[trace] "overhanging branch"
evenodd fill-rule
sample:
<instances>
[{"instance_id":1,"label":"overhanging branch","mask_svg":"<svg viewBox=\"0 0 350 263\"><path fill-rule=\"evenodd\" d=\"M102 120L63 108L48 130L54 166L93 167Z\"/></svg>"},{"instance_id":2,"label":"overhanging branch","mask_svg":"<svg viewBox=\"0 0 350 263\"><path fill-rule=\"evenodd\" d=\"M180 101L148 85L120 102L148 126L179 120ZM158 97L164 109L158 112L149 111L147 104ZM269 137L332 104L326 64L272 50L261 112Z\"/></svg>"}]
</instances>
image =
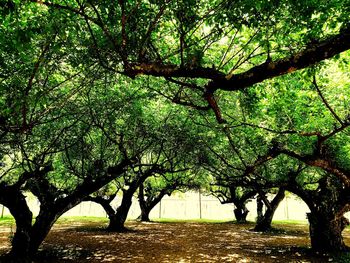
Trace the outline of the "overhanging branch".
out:
<instances>
[{"instance_id":1,"label":"overhanging branch","mask_svg":"<svg viewBox=\"0 0 350 263\"><path fill-rule=\"evenodd\" d=\"M216 80L211 81L207 86L207 89L214 91L218 89L230 91L239 90L243 89L268 79L293 72L315 64L326 59L328 59L340 53L350 49L350 25L338 34L328 38L316 44L310 45L305 49L289 57L284 58L266 63L264 63L254 67L247 71L239 74L229 75L224 79Z\"/></svg>"}]
</instances>

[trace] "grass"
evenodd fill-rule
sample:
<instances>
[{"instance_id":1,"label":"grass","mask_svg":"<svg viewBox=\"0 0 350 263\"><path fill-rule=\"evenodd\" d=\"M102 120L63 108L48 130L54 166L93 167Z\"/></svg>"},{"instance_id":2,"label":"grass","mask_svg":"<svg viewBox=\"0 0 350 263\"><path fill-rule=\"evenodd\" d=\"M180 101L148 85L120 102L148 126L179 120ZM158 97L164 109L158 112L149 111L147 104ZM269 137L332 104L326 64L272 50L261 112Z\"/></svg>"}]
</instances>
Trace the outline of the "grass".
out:
<instances>
[{"instance_id":1,"label":"grass","mask_svg":"<svg viewBox=\"0 0 350 263\"><path fill-rule=\"evenodd\" d=\"M233 219L219 219L221 220L213 219L185 219L163 218L153 218L152 220L153 222L168 223L234 223ZM104 217L82 216L69 216L65 217L62 217L57 220L56 224L64 224L76 222L81 222L104 223L108 222L108 218ZM299 225L306 225L308 221L292 220L278 220L273 222L273 224L278 224ZM9 216L5 216L2 218L0 218L0 226L9 226L15 224L13 217ZM249 223L255 223L253 222L246 222ZM132 221L134 220L129 220Z\"/></svg>"},{"instance_id":2,"label":"grass","mask_svg":"<svg viewBox=\"0 0 350 263\"><path fill-rule=\"evenodd\" d=\"M61 224L74 223L80 222L84 223L88 222L93 223L104 223L108 222L108 218L104 217L83 216L70 216L68 217L62 217L57 220L56 224Z\"/></svg>"},{"instance_id":3,"label":"grass","mask_svg":"<svg viewBox=\"0 0 350 263\"><path fill-rule=\"evenodd\" d=\"M11 216L4 216L0 218L0 226L11 226L15 224L15 221L13 217Z\"/></svg>"},{"instance_id":4,"label":"grass","mask_svg":"<svg viewBox=\"0 0 350 263\"><path fill-rule=\"evenodd\" d=\"M61 224L75 223L79 222L86 223L104 223L108 222L108 218L102 217L79 216L78 216L71 216L67 217L62 217L57 220L56 224L60 225ZM2 218L0 218L0 226L4 226L3 227L15 225L15 221L13 217L11 216L5 216Z\"/></svg>"},{"instance_id":5,"label":"grass","mask_svg":"<svg viewBox=\"0 0 350 263\"><path fill-rule=\"evenodd\" d=\"M309 223L305 220L275 220L277 221L273 220L272 224L283 224L298 225L306 225Z\"/></svg>"},{"instance_id":6,"label":"grass","mask_svg":"<svg viewBox=\"0 0 350 263\"><path fill-rule=\"evenodd\" d=\"M164 218L156 218L151 220L154 222L167 223L230 223L235 222L231 220L233 219L224 219L220 220L212 219L182 219Z\"/></svg>"}]
</instances>

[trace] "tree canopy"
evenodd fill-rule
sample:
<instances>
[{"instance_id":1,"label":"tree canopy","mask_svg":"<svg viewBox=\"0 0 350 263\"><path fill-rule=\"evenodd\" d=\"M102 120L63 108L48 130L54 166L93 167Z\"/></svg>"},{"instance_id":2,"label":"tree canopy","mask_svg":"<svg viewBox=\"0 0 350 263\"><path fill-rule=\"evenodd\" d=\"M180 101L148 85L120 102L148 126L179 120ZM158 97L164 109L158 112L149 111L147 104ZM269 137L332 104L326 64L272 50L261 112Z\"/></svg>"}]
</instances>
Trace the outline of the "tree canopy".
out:
<instances>
[{"instance_id":1,"label":"tree canopy","mask_svg":"<svg viewBox=\"0 0 350 263\"><path fill-rule=\"evenodd\" d=\"M329 236L336 241L321 245L316 241L325 237L313 236L313 246L320 250L324 245L328 250L342 248L343 214L349 210L350 162L349 126L350 44L350 0L271 1L267 0L252 1L198 0L181 1L163 0L108 1L100 0L0 1L0 203L7 206L16 219L17 232L13 241L13 253L34 254L57 218L73 206L86 199L98 195L105 186L115 181L125 193L133 186L128 199L139 189L139 199L154 198L153 188L163 193L160 186L173 190L179 186L197 188L209 182L212 190L227 194L228 199L235 202L243 196L278 189L294 191L309 205L311 212L309 218L313 233L326 223ZM40 212L34 223L24 197L25 191L31 191L40 201ZM321 225L315 218L321 215L327 218ZM309 202L305 196L312 196L318 203ZM334 198L326 201L328 192L334 193ZM337 207L336 211L329 212L331 206Z\"/></svg>"}]
</instances>

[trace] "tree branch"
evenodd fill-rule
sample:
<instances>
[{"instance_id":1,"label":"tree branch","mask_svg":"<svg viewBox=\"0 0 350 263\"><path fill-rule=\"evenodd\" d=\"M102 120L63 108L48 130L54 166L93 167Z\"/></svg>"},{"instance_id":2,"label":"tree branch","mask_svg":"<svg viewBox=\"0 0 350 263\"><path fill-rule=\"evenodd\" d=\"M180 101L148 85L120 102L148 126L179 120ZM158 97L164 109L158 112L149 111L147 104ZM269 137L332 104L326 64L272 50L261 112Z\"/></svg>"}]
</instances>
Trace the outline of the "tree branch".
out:
<instances>
[{"instance_id":1,"label":"tree branch","mask_svg":"<svg viewBox=\"0 0 350 263\"><path fill-rule=\"evenodd\" d=\"M336 55L349 49L350 49L350 25L338 34L330 37L316 44L312 45L301 51L289 57L287 57L274 61L258 65L243 73L233 75L223 79L211 81L207 86L207 89L214 91L218 89L230 91L241 90L250 86L268 79L293 72L315 64L323 60L331 58Z\"/></svg>"}]
</instances>

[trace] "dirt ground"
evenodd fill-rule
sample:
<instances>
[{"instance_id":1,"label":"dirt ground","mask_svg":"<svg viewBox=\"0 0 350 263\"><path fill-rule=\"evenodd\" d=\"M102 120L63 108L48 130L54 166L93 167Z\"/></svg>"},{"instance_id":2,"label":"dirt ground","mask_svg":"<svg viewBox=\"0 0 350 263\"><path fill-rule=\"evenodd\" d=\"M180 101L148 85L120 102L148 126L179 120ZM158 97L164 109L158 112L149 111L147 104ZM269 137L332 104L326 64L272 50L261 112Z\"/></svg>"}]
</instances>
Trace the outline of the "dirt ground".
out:
<instances>
[{"instance_id":1,"label":"dirt ground","mask_svg":"<svg viewBox=\"0 0 350 263\"><path fill-rule=\"evenodd\" d=\"M144 262L152 263L157 262L333 262L337 262L330 256L312 254L309 250L309 239L306 225L275 225L279 230L266 234L251 232L253 225L249 224L241 225L230 223L148 223L128 222L127 227L131 230L125 233L109 233L103 230L103 226L87 222L89 223L62 224L55 226L48 236L40 250L38 257L34 262ZM2 227L0 231L0 254L5 254L9 247L9 238L11 234L8 228ZM346 243L350 245L350 233L348 229L344 233Z\"/></svg>"}]
</instances>

